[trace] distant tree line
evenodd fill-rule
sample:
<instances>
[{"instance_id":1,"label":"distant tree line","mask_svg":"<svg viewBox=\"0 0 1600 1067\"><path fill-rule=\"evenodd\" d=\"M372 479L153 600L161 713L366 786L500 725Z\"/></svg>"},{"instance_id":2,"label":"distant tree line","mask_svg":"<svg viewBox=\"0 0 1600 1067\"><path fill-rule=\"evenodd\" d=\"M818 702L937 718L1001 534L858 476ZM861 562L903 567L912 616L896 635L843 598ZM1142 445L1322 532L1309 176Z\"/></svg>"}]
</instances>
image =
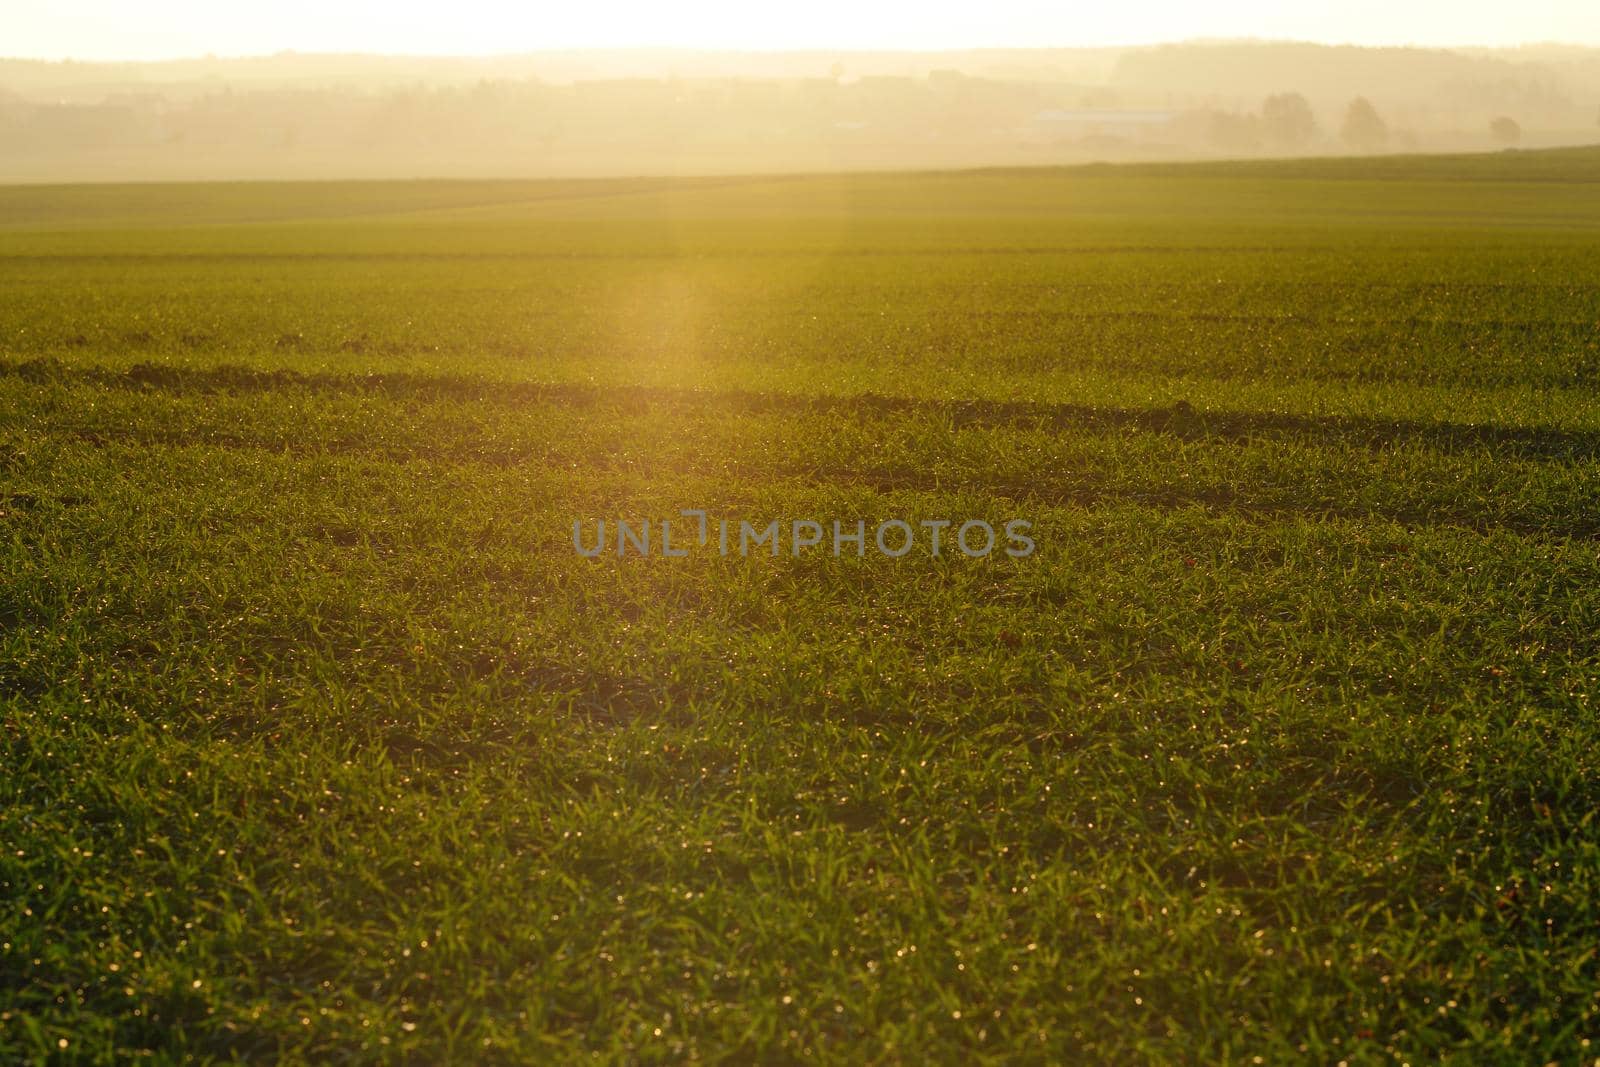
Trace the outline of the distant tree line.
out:
<instances>
[{"instance_id":1,"label":"distant tree line","mask_svg":"<svg viewBox=\"0 0 1600 1067\"><path fill-rule=\"evenodd\" d=\"M1255 111L1218 108L1216 98L1179 94L1158 98L1103 86L978 77L940 68L921 76L849 74L837 61L816 76L784 78L619 78L553 83L530 79L485 79L469 84L408 83L381 90L302 86L266 88L212 82L164 86L115 85L99 95L47 96L0 89L0 180L63 180L114 173L127 177L515 175L1013 164L1190 157L1196 155L1293 155L1339 151L1367 153L1418 148L1420 126L1434 149L1518 145L1530 139L1524 121L1550 144L1539 113L1474 110L1444 116L1402 99L1379 97L1399 120L1395 127L1366 94L1341 105L1294 89L1268 93Z\"/></svg>"}]
</instances>

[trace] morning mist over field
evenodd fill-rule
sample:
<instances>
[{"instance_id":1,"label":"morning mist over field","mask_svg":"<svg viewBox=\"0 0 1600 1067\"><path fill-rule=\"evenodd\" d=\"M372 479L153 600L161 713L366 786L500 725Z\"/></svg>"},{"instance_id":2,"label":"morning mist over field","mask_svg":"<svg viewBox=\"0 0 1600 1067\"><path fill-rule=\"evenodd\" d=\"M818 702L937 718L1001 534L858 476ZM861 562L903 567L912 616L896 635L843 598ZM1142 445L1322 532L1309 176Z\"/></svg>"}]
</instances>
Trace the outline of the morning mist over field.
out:
<instances>
[{"instance_id":1,"label":"morning mist over field","mask_svg":"<svg viewBox=\"0 0 1600 1067\"><path fill-rule=\"evenodd\" d=\"M1367 47L1262 41L1205 41L1128 47L971 49L954 51L595 49L474 57L285 53L249 58L206 58L134 63L0 60L0 181L87 181L161 179L615 176L1070 164L1083 162L1493 150L1579 144L1600 140L1600 48L1548 45L1505 48Z\"/></svg>"},{"instance_id":2,"label":"morning mist over field","mask_svg":"<svg viewBox=\"0 0 1600 1067\"><path fill-rule=\"evenodd\" d=\"M1071 1067L1600 1064L1600 52L1593 0L1464 6L1444 0L813 3L785 8L726 0L516 6L491 0L0 0L0 349L0 1065L114 1064Z\"/></svg>"}]
</instances>

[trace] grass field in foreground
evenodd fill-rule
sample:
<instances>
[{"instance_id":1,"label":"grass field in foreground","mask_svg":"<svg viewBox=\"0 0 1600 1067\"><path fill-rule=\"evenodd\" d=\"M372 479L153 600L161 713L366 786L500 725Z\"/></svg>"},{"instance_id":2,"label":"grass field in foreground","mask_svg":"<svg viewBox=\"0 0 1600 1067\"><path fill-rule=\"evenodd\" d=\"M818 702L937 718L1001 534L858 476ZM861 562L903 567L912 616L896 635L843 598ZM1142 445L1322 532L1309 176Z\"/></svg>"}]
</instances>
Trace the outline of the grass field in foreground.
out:
<instances>
[{"instance_id":1,"label":"grass field in foreground","mask_svg":"<svg viewBox=\"0 0 1600 1067\"><path fill-rule=\"evenodd\" d=\"M1600 151L1450 160L664 182L0 188L0 1058L7 1061L624 1062L1588 1063L1600 1057L1600 720ZM735 520L1030 519L1039 550L1029 559L847 555L580 559L573 520L670 518L686 507Z\"/></svg>"}]
</instances>

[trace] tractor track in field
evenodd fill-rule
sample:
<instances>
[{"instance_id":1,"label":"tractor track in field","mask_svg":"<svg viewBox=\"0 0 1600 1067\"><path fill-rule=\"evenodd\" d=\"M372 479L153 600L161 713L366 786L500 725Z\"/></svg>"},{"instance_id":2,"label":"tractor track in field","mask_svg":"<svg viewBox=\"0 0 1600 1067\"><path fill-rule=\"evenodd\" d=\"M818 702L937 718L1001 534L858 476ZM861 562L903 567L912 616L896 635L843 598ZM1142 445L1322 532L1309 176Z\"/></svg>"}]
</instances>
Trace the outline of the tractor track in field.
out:
<instances>
[{"instance_id":1,"label":"tractor track in field","mask_svg":"<svg viewBox=\"0 0 1600 1067\"><path fill-rule=\"evenodd\" d=\"M0 361L0 376L43 384L79 385L178 394L249 394L296 391L378 395L400 399L470 402L497 406L524 405L588 406L620 412L666 410L686 412L807 413L871 419L904 416L944 419L952 428L993 425L1068 430L1129 430L1169 434L1187 440L1245 441L1267 436L1378 448L1417 445L1444 453L1490 448L1513 458L1583 462L1600 459L1600 431L1383 418L1369 416L1197 410L1183 401L1160 407L1118 407L1071 403L969 399L925 399L867 393L847 396L805 395L771 392L496 381L479 377L422 375L405 372L353 374L315 373L222 366L203 370L142 363L125 369L69 368L55 360Z\"/></svg>"}]
</instances>

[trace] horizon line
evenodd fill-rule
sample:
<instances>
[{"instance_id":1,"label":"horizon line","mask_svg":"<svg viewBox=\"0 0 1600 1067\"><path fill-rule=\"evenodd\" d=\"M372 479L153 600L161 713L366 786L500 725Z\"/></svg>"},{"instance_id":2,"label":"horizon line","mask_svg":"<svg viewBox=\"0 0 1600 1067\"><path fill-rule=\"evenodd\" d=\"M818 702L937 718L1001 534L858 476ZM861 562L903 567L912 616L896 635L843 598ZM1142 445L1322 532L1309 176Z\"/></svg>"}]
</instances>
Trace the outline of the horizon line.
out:
<instances>
[{"instance_id":1,"label":"horizon line","mask_svg":"<svg viewBox=\"0 0 1600 1067\"><path fill-rule=\"evenodd\" d=\"M178 54L145 58L87 57L68 55L0 55L0 62L93 65L146 65L274 59L294 57L315 58L488 61L560 55L607 54L666 54L723 56L834 55L892 55L913 56L995 52L1105 52L1150 50L1165 47L1233 45L1301 45L1334 49L1451 52L1467 51L1510 52L1540 48L1600 50L1600 42L1578 42L1553 39L1531 40L1510 44L1394 42L1377 44L1284 37L1192 37L1167 40L1105 44L1006 45L1002 44L957 45L934 47L805 45L796 47L736 46L702 46L675 44L576 45L501 52L404 52L281 48L270 52Z\"/></svg>"}]
</instances>

